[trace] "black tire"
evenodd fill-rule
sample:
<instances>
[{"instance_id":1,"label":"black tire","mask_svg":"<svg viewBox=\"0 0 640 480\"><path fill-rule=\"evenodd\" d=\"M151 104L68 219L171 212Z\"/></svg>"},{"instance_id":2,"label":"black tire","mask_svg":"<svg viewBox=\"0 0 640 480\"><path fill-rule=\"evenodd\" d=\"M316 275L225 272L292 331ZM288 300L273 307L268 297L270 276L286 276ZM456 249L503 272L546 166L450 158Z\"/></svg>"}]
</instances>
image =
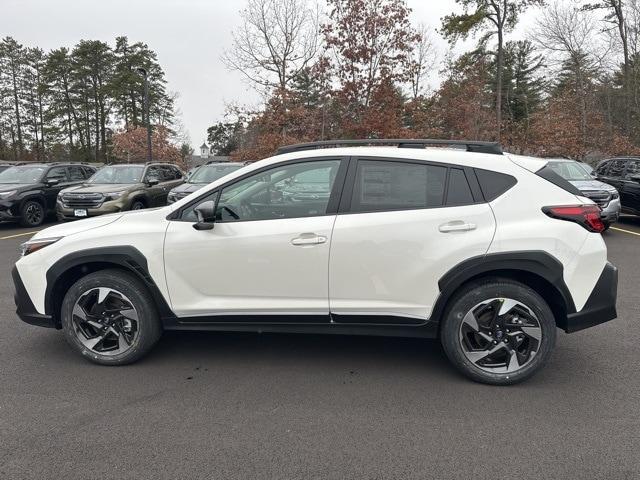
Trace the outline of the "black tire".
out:
<instances>
[{"instance_id":1,"label":"black tire","mask_svg":"<svg viewBox=\"0 0 640 480\"><path fill-rule=\"evenodd\" d=\"M156 308L151 295L138 279L131 274L121 270L103 270L86 275L78 280L67 292L63 301L61 312L62 327L66 339L73 348L92 362L104 365L123 365L133 363L149 352L159 339L162 333L162 328ZM135 333L127 350L121 353L111 354L101 353L89 348L80 340L82 334L78 332L77 322L73 318L73 311L76 304L86 293L101 288L109 289L125 296L135 309L137 316Z\"/></svg>"},{"instance_id":2,"label":"black tire","mask_svg":"<svg viewBox=\"0 0 640 480\"><path fill-rule=\"evenodd\" d=\"M145 209L147 208L145 202L139 199L135 199L132 203L130 207L130 210L138 210Z\"/></svg>"},{"instance_id":3,"label":"black tire","mask_svg":"<svg viewBox=\"0 0 640 480\"><path fill-rule=\"evenodd\" d=\"M454 366L463 374L474 381L494 385L510 385L524 381L541 369L551 355L556 339L556 327L554 315L548 305L540 295L528 286L511 280L493 277L484 279L466 285L452 298L447 307L440 332L441 342L447 356ZM507 319L501 330L488 332L494 342L489 342L480 337L488 345L472 352L463 339L463 321L467 315L484 302L488 302L492 299L499 302L503 299L512 299L529 309L537 318L533 319L540 325L534 329L540 336L540 341L524 335L518 335L518 325L512 326L509 322L518 322L513 318L519 318L512 314L502 315ZM509 367L494 367L472 362L467 355L483 355L486 349L502 346L501 339L506 343L514 340L514 334L519 340L526 337L525 341L538 348L517 370L506 373L492 371ZM508 343L503 353L508 359L512 345ZM509 327L513 328L512 333L503 333L503 330L509 332ZM483 362L490 357L483 357ZM510 312L517 311L511 308Z\"/></svg>"},{"instance_id":4,"label":"black tire","mask_svg":"<svg viewBox=\"0 0 640 480\"><path fill-rule=\"evenodd\" d=\"M37 200L27 200L22 205L20 209L20 226L31 228L40 226L44 222L46 215L43 205Z\"/></svg>"}]
</instances>

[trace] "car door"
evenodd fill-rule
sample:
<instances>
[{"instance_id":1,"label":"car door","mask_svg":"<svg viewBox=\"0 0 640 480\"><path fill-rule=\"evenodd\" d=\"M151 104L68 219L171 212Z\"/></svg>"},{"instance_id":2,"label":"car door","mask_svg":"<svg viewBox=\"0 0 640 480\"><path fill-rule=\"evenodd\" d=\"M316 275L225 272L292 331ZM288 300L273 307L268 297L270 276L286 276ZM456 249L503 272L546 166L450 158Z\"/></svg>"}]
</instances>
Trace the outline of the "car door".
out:
<instances>
[{"instance_id":1,"label":"car door","mask_svg":"<svg viewBox=\"0 0 640 480\"><path fill-rule=\"evenodd\" d=\"M356 163L352 161L332 237L329 272L330 311L334 321L344 323L420 324L428 319L439 292L438 281L447 271L463 260L486 253L495 231L495 221L489 205L482 200L473 170L394 159L358 159Z\"/></svg>"},{"instance_id":2,"label":"car door","mask_svg":"<svg viewBox=\"0 0 640 480\"><path fill-rule=\"evenodd\" d=\"M626 169L621 184L621 188L619 191L621 199L621 203L625 208L636 212L640 212L640 181L638 181L638 177L640 174L640 160L629 160L626 165Z\"/></svg>"},{"instance_id":3,"label":"car door","mask_svg":"<svg viewBox=\"0 0 640 480\"><path fill-rule=\"evenodd\" d=\"M598 168L598 179L616 188L620 192L622 188L622 180L625 168L625 160L621 159L616 159L609 161L605 168Z\"/></svg>"},{"instance_id":4,"label":"car door","mask_svg":"<svg viewBox=\"0 0 640 480\"><path fill-rule=\"evenodd\" d=\"M345 161L336 157L289 162L248 174L196 200L178 212L167 228L164 253L167 284L174 312L180 317L190 317L192 321L210 322L217 321L329 322L328 287L329 248L342 183L346 169ZM310 175L317 182L324 178L324 190L327 194L294 199L284 193L292 183L302 189L301 180ZM216 220L212 230L195 230L195 207L209 201L216 201Z\"/></svg>"},{"instance_id":5,"label":"car door","mask_svg":"<svg viewBox=\"0 0 640 480\"><path fill-rule=\"evenodd\" d=\"M176 166L170 165L161 166L162 182L161 181L162 192L161 197L159 200L161 205L166 205L168 193L175 187L183 183L182 174Z\"/></svg>"},{"instance_id":6,"label":"car door","mask_svg":"<svg viewBox=\"0 0 640 480\"><path fill-rule=\"evenodd\" d=\"M47 210L51 210L55 209L58 193L63 189L69 186L69 182L67 170L66 166L56 166L51 168L50 168L46 175L44 180L45 188L44 188Z\"/></svg>"},{"instance_id":7,"label":"car door","mask_svg":"<svg viewBox=\"0 0 640 480\"><path fill-rule=\"evenodd\" d=\"M160 166L156 165L148 166L143 180L146 186L146 190L149 201L150 207L154 207L164 205L162 201L166 186L163 186L163 175ZM153 180L157 180L157 184L150 184Z\"/></svg>"}]
</instances>

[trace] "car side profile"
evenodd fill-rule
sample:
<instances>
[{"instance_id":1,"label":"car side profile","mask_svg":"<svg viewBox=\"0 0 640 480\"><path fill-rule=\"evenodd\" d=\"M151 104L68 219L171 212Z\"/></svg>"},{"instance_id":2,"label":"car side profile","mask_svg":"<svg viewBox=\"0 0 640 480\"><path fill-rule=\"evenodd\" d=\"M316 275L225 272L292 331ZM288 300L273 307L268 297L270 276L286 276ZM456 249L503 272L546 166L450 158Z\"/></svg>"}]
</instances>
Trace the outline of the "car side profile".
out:
<instances>
[{"instance_id":1,"label":"car side profile","mask_svg":"<svg viewBox=\"0 0 640 480\"><path fill-rule=\"evenodd\" d=\"M58 196L56 210L58 219L64 221L130 210L137 210L152 207L165 206L169 190L183 183L184 179L182 171L174 164L153 162L146 164L132 164L110 165L104 167L84 183L62 190Z\"/></svg>"},{"instance_id":2,"label":"car side profile","mask_svg":"<svg viewBox=\"0 0 640 480\"><path fill-rule=\"evenodd\" d=\"M557 327L572 333L616 317L617 269L608 262L599 207L554 172L543 159L504 154L497 143L427 140L365 140L321 142L286 147L273 157L247 165L165 208L108 215L44 229L22 246L23 255L13 270L18 315L27 323L61 329L72 347L91 361L111 366L132 363L147 353L165 330L245 331L379 335L439 338L451 363L470 379L491 384L512 384L528 378L545 364L554 346Z\"/></svg>"},{"instance_id":3,"label":"car side profile","mask_svg":"<svg viewBox=\"0 0 640 480\"><path fill-rule=\"evenodd\" d=\"M0 221L16 221L26 227L35 227L41 225L47 216L55 212L56 200L59 192L64 189L81 183L95 173L96 169L92 166L84 164L64 163L25 163L5 169L0 174Z\"/></svg>"},{"instance_id":4,"label":"car side profile","mask_svg":"<svg viewBox=\"0 0 640 480\"><path fill-rule=\"evenodd\" d=\"M628 157L630 158L619 158L609 159L602 162L597 166L596 171L597 179L612 186L618 190L620 194L621 208L623 213L636 215L640 215L640 158Z\"/></svg>"}]
</instances>

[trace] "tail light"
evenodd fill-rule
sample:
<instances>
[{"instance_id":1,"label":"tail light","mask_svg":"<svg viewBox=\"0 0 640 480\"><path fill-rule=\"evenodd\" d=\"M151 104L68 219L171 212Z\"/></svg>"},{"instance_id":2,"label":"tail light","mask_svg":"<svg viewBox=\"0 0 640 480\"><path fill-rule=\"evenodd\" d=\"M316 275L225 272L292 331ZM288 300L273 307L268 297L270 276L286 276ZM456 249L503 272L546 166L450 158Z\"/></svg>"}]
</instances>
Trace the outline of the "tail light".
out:
<instances>
[{"instance_id":1,"label":"tail light","mask_svg":"<svg viewBox=\"0 0 640 480\"><path fill-rule=\"evenodd\" d=\"M570 221L577 223L589 231L599 233L603 232L605 227L601 219L601 210L599 206L595 205L577 205L573 206L555 206L545 207L542 209L545 214L552 218Z\"/></svg>"}]
</instances>

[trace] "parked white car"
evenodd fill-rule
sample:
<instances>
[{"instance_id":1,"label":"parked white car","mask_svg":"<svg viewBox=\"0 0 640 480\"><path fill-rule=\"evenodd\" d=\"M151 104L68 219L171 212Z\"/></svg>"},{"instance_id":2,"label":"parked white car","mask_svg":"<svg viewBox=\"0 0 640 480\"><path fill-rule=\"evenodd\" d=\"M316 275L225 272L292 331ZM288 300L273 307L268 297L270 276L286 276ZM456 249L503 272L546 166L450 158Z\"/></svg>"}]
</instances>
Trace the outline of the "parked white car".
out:
<instances>
[{"instance_id":1,"label":"parked white car","mask_svg":"<svg viewBox=\"0 0 640 480\"><path fill-rule=\"evenodd\" d=\"M241 168L168 207L116 214L46 228L27 242L13 272L18 316L28 323L62 329L73 348L94 362L110 365L130 364L149 351L164 330L217 330L362 334L440 338L447 356L460 371L476 381L507 385L528 378L546 362L554 346L557 326L569 333L615 318L617 270L608 262L599 207L547 167L547 160L504 154L496 143L419 140L368 140L313 143L283 148L278 155ZM444 144L452 148L423 148L432 144Z\"/></svg>"}]
</instances>

